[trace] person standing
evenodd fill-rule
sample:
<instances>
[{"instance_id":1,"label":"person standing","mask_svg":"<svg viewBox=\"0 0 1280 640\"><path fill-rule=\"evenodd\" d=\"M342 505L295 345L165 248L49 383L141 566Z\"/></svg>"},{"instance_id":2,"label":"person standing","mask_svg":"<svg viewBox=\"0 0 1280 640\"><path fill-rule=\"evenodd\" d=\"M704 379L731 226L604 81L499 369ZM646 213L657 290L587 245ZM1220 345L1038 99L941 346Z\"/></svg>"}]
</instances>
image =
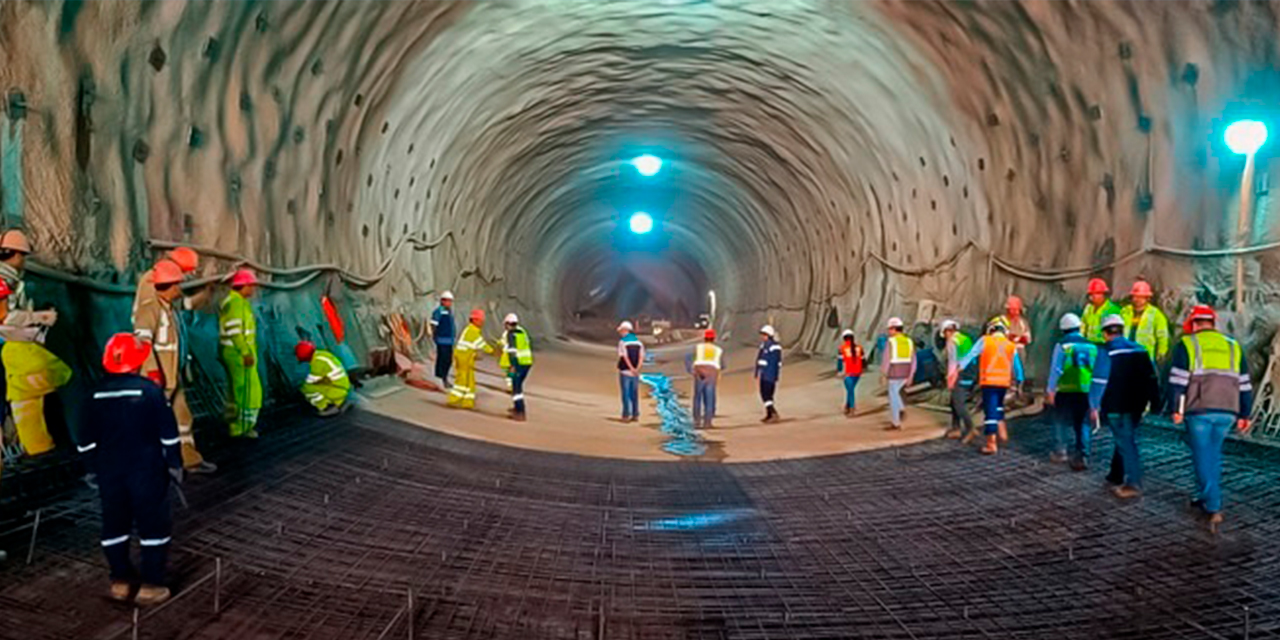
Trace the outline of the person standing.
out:
<instances>
[{"instance_id":1,"label":"person standing","mask_svg":"<svg viewBox=\"0 0 1280 640\"><path fill-rule=\"evenodd\" d=\"M1017 347L1020 359L1027 365L1026 351L1032 339L1031 326L1025 315L1025 306L1023 300L1018 295L1009 295L1006 302L1006 313L1001 317L1008 327L1008 338L1014 342Z\"/></svg>"},{"instance_id":2,"label":"person standing","mask_svg":"<svg viewBox=\"0 0 1280 640\"><path fill-rule=\"evenodd\" d=\"M430 321L431 331L437 354L435 368L435 376L441 380L442 389L451 388L448 378L453 361L453 353L455 342L455 325L452 310L454 296L450 291L446 291L441 294L438 307L433 311Z\"/></svg>"},{"instance_id":3,"label":"person standing","mask_svg":"<svg viewBox=\"0 0 1280 640\"><path fill-rule=\"evenodd\" d=\"M533 364L533 355L528 334L519 323L518 315L510 312L504 319L505 330L502 337L502 353L499 364L506 372L511 381L513 407L508 415L515 421L522 422L527 420L524 392L524 383Z\"/></svg>"},{"instance_id":4,"label":"person standing","mask_svg":"<svg viewBox=\"0 0 1280 640\"><path fill-rule=\"evenodd\" d=\"M25 233L18 229L9 229L0 234L0 277L12 292L10 296L9 308L14 311L31 311L33 307L31 300L28 298L24 281L26 257L32 252L32 247Z\"/></svg>"},{"instance_id":5,"label":"person standing","mask_svg":"<svg viewBox=\"0 0 1280 640\"><path fill-rule=\"evenodd\" d=\"M617 348L618 357L617 366L619 376L622 406L621 421L625 423L638 420L639 410L639 386L640 372L645 356L644 346L634 333L634 327L630 321L623 321L617 328L620 338Z\"/></svg>"},{"instance_id":6,"label":"person standing","mask_svg":"<svg viewBox=\"0 0 1280 640\"><path fill-rule=\"evenodd\" d=\"M1135 281L1130 293L1131 303L1122 309L1121 315L1125 322L1127 339L1142 344L1158 367L1165 362L1170 350L1170 332L1168 319L1160 309L1150 303L1153 296L1152 288L1146 281Z\"/></svg>"},{"instance_id":7,"label":"person standing","mask_svg":"<svg viewBox=\"0 0 1280 640\"><path fill-rule=\"evenodd\" d=\"M916 371L917 361L914 342L904 332L904 323L899 317L891 317L887 324L888 339L886 343L887 357L882 358L882 372L887 383L891 417L891 423L887 429L892 430L902 429L902 416L904 408L903 392L913 379Z\"/></svg>"},{"instance_id":8,"label":"person standing","mask_svg":"<svg viewBox=\"0 0 1280 640\"><path fill-rule=\"evenodd\" d=\"M1184 328L1189 329L1173 350L1170 382L1175 410L1173 418L1175 424L1185 423L1197 482L1197 497L1192 503L1203 512L1213 529L1223 522L1223 504L1221 484L1223 444L1233 425L1240 434L1249 433L1253 397L1253 387L1241 346L1236 340L1216 330L1217 313L1208 305L1195 305Z\"/></svg>"},{"instance_id":9,"label":"person standing","mask_svg":"<svg viewBox=\"0 0 1280 640\"><path fill-rule=\"evenodd\" d=\"M221 304L219 313L220 335L220 359L228 373L235 415L229 426L230 436L254 439L258 437L256 426L263 401L263 393L258 368L258 352L256 338L256 322L250 301L257 288L258 280L252 270L238 269L231 278L231 290Z\"/></svg>"},{"instance_id":10,"label":"person standing","mask_svg":"<svg viewBox=\"0 0 1280 640\"><path fill-rule=\"evenodd\" d=\"M981 389L984 414L984 432L987 439L981 453L989 455L998 453L998 442L1008 442L1008 434L1004 414L1004 403L1006 394L1015 383L1021 383L1024 377L1022 363L1015 343L1006 336L1007 327L1001 319L997 318L989 323L988 332L974 344L968 355L960 360L958 370L963 371L976 359L979 364L979 384ZM948 385L954 385L957 374L953 373L949 375Z\"/></svg>"},{"instance_id":11,"label":"person standing","mask_svg":"<svg viewBox=\"0 0 1280 640\"><path fill-rule=\"evenodd\" d=\"M73 373L69 366L43 345L50 322L40 318L48 312L12 311L7 313L4 324L0 329L3 345L0 349L0 360L3 364L7 390L6 396L10 404L14 423L22 450L28 455L35 456L52 451L55 447L54 434L60 435L67 433L62 403L58 390L70 381Z\"/></svg>"},{"instance_id":12,"label":"person standing","mask_svg":"<svg viewBox=\"0 0 1280 640\"><path fill-rule=\"evenodd\" d=\"M708 328L704 332L703 342L695 347L692 364L692 372L694 380L693 415L694 426L706 429L711 429L716 410L716 399L718 378L723 368L723 351L716 343L716 330Z\"/></svg>"},{"instance_id":13,"label":"person standing","mask_svg":"<svg viewBox=\"0 0 1280 640\"><path fill-rule=\"evenodd\" d=\"M304 383L301 387L301 392L322 417L336 416L345 408L351 385L347 372L336 355L326 350L318 350L313 342L304 340L295 345L295 358L302 363L309 363L309 371Z\"/></svg>"},{"instance_id":14,"label":"person standing","mask_svg":"<svg viewBox=\"0 0 1280 640\"><path fill-rule=\"evenodd\" d=\"M1100 278L1093 278L1088 283L1087 287L1088 301L1081 314L1082 322L1081 334L1088 340L1096 344L1101 344L1105 342L1102 332L1101 325L1102 318L1112 315L1119 315L1122 309L1108 298L1110 291L1108 284Z\"/></svg>"},{"instance_id":15,"label":"person standing","mask_svg":"<svg viewBox=\"0 0 1280 640\"><path fill-rule=\"evenodd\" d=\"M1138 444L1138 430L1143 416L1149 408L1158 406L1160 392L1158 377L1150 356L1143 346L1124 337L1126 324L1121 316L1114 314L1102 319L1102 328L1106 343L1100 348L1091 383L1089 399L1092 419L1104 422L1112 431L1116 451L1122 461L1122 483L1111 490L1121 499L1130 499L1141 495L1142 468Z\"/></svg>"},{"instance_id":16,"label":"person standing","mask_svg":"<svg viewBox=\"0 0 1280 640\"><path fill-rule=\"evenodd\" d=\"M843 374L843 381L845 392L844 415L851 418L855 415L856 399L856 388L864 369L865 354L862 346L856 343L854 332L847 329L842 332L842 340L837 355L836 361L837 371Z\"/></svg>"},{"instance_id":17,"label":"person standing","mask_svg":"<svg viewBox=\"0 0 1280 640\"><path fill-rule=\"evenodd\" d=\"M454 356L456 367L455 381L449 392L447 401L448 405L468 409L474 408L476 399L476 369L480 352L492 354L495 349L484 339L482 331L485 319L484 309L476 308L471 311L468 323L455 345Z\"/></svg>"},{"instance_id":18,"label":"person standing","mask_svg":"<svg viewBox=\"0 0 1280 640\"><path fill-rule=\"evenodd\" d=\"M966 444L970 443L977 435L968 407L968 401L974 381L971 369L960 370L959 364L973 348L973 341L969 336L961 331L957 321L948 318L941 324L945 347L945 354L947 365L947 376L950 393L951 426L945 436L950 439L960 439L963 435Z\"/></svg>"},{"instance_id":19,"label":"person standing","mask_svg":"<svg viewBox=\"0 0 1280 640\"><path fill-rule=\"evenodd\" d=\"M761 422L766 423L776 423L780 421L780 417L775 407L774 399L780 374L780 369L782 361L782 347L776 342L776 330L770 325L764 325L760 331L761 341L754 370L754 376L758 381L760 396L766 412Z\"/></svg>"},{"instance_id":20,"label":"person standing","mask_svg":"<svg viewBox=\"0 0 1280 640\"><path fill-rule=\"evenodd\" d=\"M1067 313L1061 319L1059 325L1064 337L1054 346L1047 389L1046 404L1053 408L1054 450L1049 458L1054 462L1070 462L1071 468L1080 472L1087 468L1091 434L1089 393L1099 348L1080 335L1081 319L1075 313ZM1069 455L1068 446L1074 441Z\"/></svg>"},{"instance_id":21,"label":"person standing","mask_svg":"<svg viewBox=\"0 0 1280 640\"><path fill-rule=\"evenodd\" d=\"M93 387L83 414L77 447L96 476L102 511L101 545L110 568L110 598L119 601L129 601L135 582L141 581L134 601L140 605L156 605L169 599L170 591L165 585L167 557L171 540L170 481L182 481L181 441L175 417L162 388L138 373L151 354L152 346L129 333L117 334L107 341L102 362L108 376ZM137 573L131 558L129 539L136 525L141 551L141 574Z\"/></svg>"}]
</instances>

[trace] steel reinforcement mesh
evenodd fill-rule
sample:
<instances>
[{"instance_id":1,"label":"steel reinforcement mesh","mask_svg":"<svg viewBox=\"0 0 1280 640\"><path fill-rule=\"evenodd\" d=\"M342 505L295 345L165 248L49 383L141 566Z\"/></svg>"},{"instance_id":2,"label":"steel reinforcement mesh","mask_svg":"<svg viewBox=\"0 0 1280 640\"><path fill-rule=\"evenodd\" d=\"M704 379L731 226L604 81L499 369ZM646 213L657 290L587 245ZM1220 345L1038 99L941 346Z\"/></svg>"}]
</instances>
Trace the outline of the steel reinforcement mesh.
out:
<instances>
[{"instance_id":1,"label":"steel reinforcement mesh","mask_svg":"<svg viewBox=\"0 0 1280 640\"><path fill-rule=\"evenodd\" d=\"M178 508L172 574L179 597L161 609L140 612L139 638L333 639L420 638L694 639L699 638L1266 638L1280 636L1279 450L1232 442L1227 448L1227 525L1213 535L1184 506L1192 479L1186 448L1174 432L1151 428L1142 435L1148 490L1140 500L1120 504L1105 491L1100 466L1081 474L1046 462L1046 428L1036 420L1015 425L1013 447L990 459L950 441L828 458L740 465L695 462L639 463L538 453L455 439L358 412L336 421L279 423L260 440L222 451L220 473L187 483L188 509ZM30 567L24 565L29 529L0 539L12 557L0 570L0 638L129 638L133 610L107 602L93 498L85 490L47 508ZM1110 452L1105 436L1096 449Z\"/></svg>"}]
</instances>

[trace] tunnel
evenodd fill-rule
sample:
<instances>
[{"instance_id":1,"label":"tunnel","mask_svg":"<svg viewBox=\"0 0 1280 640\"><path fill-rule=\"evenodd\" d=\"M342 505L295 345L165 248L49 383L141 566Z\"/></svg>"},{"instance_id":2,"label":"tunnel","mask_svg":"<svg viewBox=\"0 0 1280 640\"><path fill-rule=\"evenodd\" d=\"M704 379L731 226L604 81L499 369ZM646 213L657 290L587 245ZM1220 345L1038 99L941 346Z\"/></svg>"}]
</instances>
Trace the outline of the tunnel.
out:
<instances>
[{"instance_id":1,"label":"tunnel","mask_svg":"<svg viewBox=\"0 0 1280 640\"><path fill-rule=\"evenodd\" d=\"M885 637L1159 637L1261 637L1280 632L1274 553L1275 408L1280 211L1269 193L1280 113L1280 4L1264 0L1085 1L817 0L247 1L17 0L0 3L0 219L32 240L25 281L36 308L58 310L45 345L73 371L62 400L73 441L108 337L132 329L130 301L139 278L173 247L194 247L202 261L192 283L224 296L231 272L249 267L264 281L255 305L266 418L262 445L252 450L223 436L225 388L216 305L190 314L188 394L197 428L223 467L178 513L176 604L141 627L144 637L392 637L660 638ZM1095 277L1123 305L1134 282L1149 282L1177 340L1194 304L1214 306L1222 329L1238 340L1256 392L1250 441L1227 443L1242 524L1215 539L1172 523L1192 467L1173 423L1150 428L1152 479L1139 512L1122 517L1075 474L1041 477L1052 412L1042 400L1063 313L1079 311ZM901 317L920 351L938 352L940 322L951 318L975 338L1013 295L1023 299L1033 339L1023 352L1029 393L1012 448L991 471L946 445L944 370L919 373L907 434L883 433L885 392L877 387L888 320ZM0 600L30 637L108 637L128 616L99 602L57 614L39 596L56 568L86 594L94 587L93 504L77 460L7 462L0 490L0 539L9 553ZM433 377L432 313L448 291L460 332L474 308L494 346L509 313L533 336L531 429L504 422L510 380L487 360L478 369L481 412L450 411ZM725 350L724 428L691 461L659 447L687 403L690 353L709 328ZM323 424L300 417L298 340L332 350L358 381L356 414ZM633 322L674 395L645 380L643 431L616 424L615 342L620 321ZM872 353L857 401L874 409L863 432L833 418L843 394L830 364L847 329ZM757 426L756 347L766 324L784 350L779 405L787 420L773 431ZM1223 139L1229 125L1247 118L1271 125L1273 140L1243 155ZM243 597L207 618L214 563ZM1210 595L1184 587L1207 576L1221 582ZM1068 625L1087 606L1105 609L1084 625ZM242 532L273 541L255 549ZM1158 529L1149 548L1132 540Z\"/></svg>"}]
</instances>

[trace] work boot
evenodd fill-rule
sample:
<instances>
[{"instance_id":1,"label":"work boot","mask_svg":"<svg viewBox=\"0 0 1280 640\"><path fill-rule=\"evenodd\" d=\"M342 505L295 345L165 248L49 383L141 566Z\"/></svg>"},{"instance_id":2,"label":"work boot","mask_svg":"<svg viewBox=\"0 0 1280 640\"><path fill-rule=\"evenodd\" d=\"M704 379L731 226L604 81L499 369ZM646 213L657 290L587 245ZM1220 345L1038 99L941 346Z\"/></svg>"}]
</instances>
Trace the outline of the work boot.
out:
<instances>
[{"instance_id":1,"label":"work boot","mask_svg":"<svg viewBox=\"0 0 1280 640\"><path fill-rule=\"evenodd\" d=\"M157 605L166 601L172 596L169 588L161 586L142 585L134 601L141 606Z\"/></svg>"},{"instance_id":2,"label":"work boot","mask_svg":"<svg viewBox=\"0 0 1280 640\"><path fill-rule=\"evenodd\" d=\"M255 429L251 429L244 433L242 437L253 440L259 438L260 436L259 432Z\"/></svg>"},{"instance_id":3,"label":"work boot","mask_svg":"<svg viewBox=\"0 0 1280 640\"><path fill-rule=\"evenodd\" d=\"M217 465L206 460L203 460L196 465L190 466L185 468L188 473L195 474L211 474L217 471Z\"/></svg>"},{"instance_id":4,"label":"work boot","mask_svg":"<svg viewBox=\"0 0 1280 640\"><path fill-rule=\"evenodd\" d=\"M974 442L977 437L977 432L976 428L970 428L966 434L963 437L961 441L963 445L970 445Z\"/></svg>"},{"instance_id":5,"label":"work boot","mask_svg":"<svg viewBox=\"0 0 1280 640\"><path fill-rule=\"evenodd\" d=\"M317 414L321 417L330 417L338 415L340 412L340 407L335 405L331 405L320 411Z\"/></svg>"},{"instance_id":6,"label":"work boot","mask_svg":"<svg viewBox=\"0 0 1280 640\"><path fill-rule=\"evenodd\" d=\"M774 408L770 407L765 418L764 422L769 423L776 423L780 422L780 415Z\"/></svg>"},{"instance_id":7,"label":"work boot","mask_svg":"<svg viewBox=\"0 0 1280 640\"><path fill-rule=\"evenodd\" d=\"M1208 514L1206 521L1209 527L1210 531L1216 533L1218 529L1225 519L1221 511L1216 513Z\"/></svg>"},{"instance_id":8,"label":"work boot","mask_svg":"<svg viewBox=\"0 0 1280 640\"><path fill-rule=\"evenodd\" d=\"M120 602L128 601L130 597L132 587L128 582L118 581L112 581L109 590L109 596L112 600Z\"/></svg>"},{"instance_id":9,"label":"work boot","mask_svg":"<svg viewBox=\"0 0 1280 640\"><path fill-rule=\"evenodd\" d=\"M1064 463L1068 461L1068 456L1066 451L1055 451L1050 454L1050 461L1053 463Z\"/></svg>"},{"instance_id":10,"label":"work boot","mask_svg":"<svg viewBox=\"0 0 1280 640\"><path fill-rule=\"evenodd\" d=\"M1112 493L1118 498L1127 500L1141 496L1141 490L1135 487L1128 485L1122 485L1112 489Z\"/></svg>"},{"instance_id":11,"label":"work boot","mask_svg":"<svg viewBox=\"0 0 1280 640\"><path fill-rule=\"evenodd\" d=\"M1007 443L1009 439L1006 423L1003 421L998 422L998 438L1001 443Z\"/></svg>"},{"instance_id":12,"label":"work boot","mask_svg":"<svg viewBox=\"0 0 1280 640\"><path fill-rule=\"evenodd\" d=\"M1083 456L1078 456L1070 462L1071 471L1080 472L1087 470L1088 466L1087 461Z\"/></svg>"},{"instance_id":13,"label":"work boot","mask_svg":"<svg viewBox=\"0 0 1280 640\"><path fill-rule=\"evenodd\" d=\"M981 450L981 453L988 455L996 454L998 451L997 435L988 435L986 438L986 442L984 446Z\"/></svg>"},{"instance_id":14,"label":"work boot","mask_svg":"<svg viewBox=\"0 0 1280 640\"><path fill-rule=\"evenodd\" d=\"M853 412L853 411L852 407L845 406L844 411L844 415L848 417L848 416L852 416Z\"/></svg>"},{"instance_id":15,"label":"work boot","mask_svg":"<svg viewBox=\"0 0 1280 640\"><path fill-rule=\"evenodd\" d=\"M524 422L527 420L525 412L518 412L513 409L510 413L510 416L513 421L520 422Z\"/></svg>"},{"instance_id":16,"label":"work boot","mask_svg":"<svg viewBox=\"0 0 1280 640\"><path fill-rule=\"evenodd\" d=\"M892 423L884 428L885 431L895 431L900 430L903 428L901 424L894 424Z\"/></svg>"},{"instance_id":17,"label":"work boot","mask_svg":"<svg viewBox=\"0 0 1280 640\"><path fill-rule=\"evenodd\" d=\"M962 434L959 428L954 427L947 430L944 438L951 440L957 440L961 438Z\"/></svg>"}]
</instances>

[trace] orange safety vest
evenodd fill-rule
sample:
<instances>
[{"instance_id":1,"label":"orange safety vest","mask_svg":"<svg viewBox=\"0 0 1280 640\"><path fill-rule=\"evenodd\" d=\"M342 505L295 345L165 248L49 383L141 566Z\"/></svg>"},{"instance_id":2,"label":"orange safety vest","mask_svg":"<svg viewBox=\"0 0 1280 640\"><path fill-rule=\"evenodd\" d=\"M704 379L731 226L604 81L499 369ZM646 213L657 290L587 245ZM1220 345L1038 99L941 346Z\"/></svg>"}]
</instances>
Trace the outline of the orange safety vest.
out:
<instances>
[{"instance_id":1,"label":"orange safety vest","mask_svg":"<svg viewBox=\"0 0 1280 640\"><path fill-rule=\"evenodd\" d=\"M985 336L983 341L984 347L980 359L980 386L1009 388L1013 381L1013 365L1017 348L1016 344L1003 334L995 333Z\"/></svg>"}]
</instances>

